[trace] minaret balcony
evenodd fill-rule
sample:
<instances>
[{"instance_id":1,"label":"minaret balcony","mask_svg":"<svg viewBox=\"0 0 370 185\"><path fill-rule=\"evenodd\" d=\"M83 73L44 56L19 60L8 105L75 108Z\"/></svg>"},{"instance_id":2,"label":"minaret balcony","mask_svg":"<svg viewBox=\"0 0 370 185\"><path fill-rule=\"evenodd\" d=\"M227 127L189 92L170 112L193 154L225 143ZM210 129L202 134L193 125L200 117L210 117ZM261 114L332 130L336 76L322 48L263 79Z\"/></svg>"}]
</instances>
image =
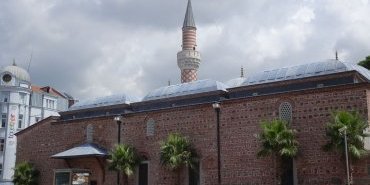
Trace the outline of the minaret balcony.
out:
<instances>
[{"instance_id":1,"label":"minaret balcony","mask_svg":"<svg viewBox=\"0 0 370 185\"><path fill-rule=\"evenodd\" d=\"M178 65L181 70L186 69L198 69L201 61L201 57L200 52L199 52L195 50L185 50L178 52L177 57Z\"/></svg>"}]
</instances>

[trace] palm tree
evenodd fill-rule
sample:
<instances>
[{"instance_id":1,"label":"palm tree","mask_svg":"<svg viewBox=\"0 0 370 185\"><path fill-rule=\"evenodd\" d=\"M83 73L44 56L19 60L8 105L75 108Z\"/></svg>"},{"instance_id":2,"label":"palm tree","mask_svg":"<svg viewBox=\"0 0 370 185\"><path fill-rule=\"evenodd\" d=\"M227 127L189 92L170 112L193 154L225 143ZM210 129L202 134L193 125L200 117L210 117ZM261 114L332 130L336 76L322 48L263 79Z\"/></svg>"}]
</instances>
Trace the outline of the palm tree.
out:
<instances>
[{"instance_id":1,"label":"palm tree","mask_svg":"<svg viewBox=\"0 0 370 185\"><path fill-rule=\"evenodd\" d=\"M261 150L257 154L258 157L264 157L274 155L275 159L279 158L283 161L287 159L291 160L297 155L298 151L298 143L295 137L295 132L293 129L289 129L286 122L281 120L276 119L271 121L272 122L266 121L262 122L261 125L262 130L258 138L262 144ZM277 171L276 175L277 177L281 177L279 176ZM276 160L275 163L276 166ZM276 169L277 170L277 166Z\"/></svg>"},{"instance_id":2,"label":"palm tree","mask_svg":"<svg viewBox=\"0 0 370 185\"><path fill-rule=\"evenodd\" d=\"M179 185L180 185L180 179L181 169L184 165L185 166L193 168L197 157L195 151L192 147L190 141L186 138L178 134L175 133L169 134L168 138L160 143L160 156L161 164L165 166L172 171L173 171L177 172L178 184Z\"/></svg>"},{"instance_id":3,"label":"palm tree","mask_svg":"<svg viewBox=\"0 0 370 185\"><path fill-rule=\"evenodd\" d=\"M361 117L358 112L337 111L333 113L331 119L326 127L326 134L329 138L328 143L323 147L325 151L334 150L340 151L344 156L345 150L344 136L340 133L339 129L346 127L348 148L348 152L350 157L355 159L359 159L365 155L366 151L364 147L364 138L370 136L370 135L364 132L367 127L368 129L368 123L363 119Z\"/></svg>"},{"instance_id":4,"label":"palm tree","mask_svg":"<svg viewBox=\"0 0 370 185\"><path fill-rule=\"evenodd\" d=\"M125 180L125 184L127 185L128 183L128 178L134 174L136 166L140 164L140 160L134 147L130 146L126 144L119 144L115 146L115 147L110 153L108 161L109 163L109 169L118 171L122 172Z\"/></svg>"},{"instance_id":5,"label":"palm tree","mask_svg":"<svg viewBox=\"0 0 370 185\"><path fill-rule=\"evenodd\" d=\"M16 185L38 185L38 178L39 174L38 170L35 169L33 165L28 162L24 162L17 164L14 169L13 183Z\"/></svg>"}]
</instances>

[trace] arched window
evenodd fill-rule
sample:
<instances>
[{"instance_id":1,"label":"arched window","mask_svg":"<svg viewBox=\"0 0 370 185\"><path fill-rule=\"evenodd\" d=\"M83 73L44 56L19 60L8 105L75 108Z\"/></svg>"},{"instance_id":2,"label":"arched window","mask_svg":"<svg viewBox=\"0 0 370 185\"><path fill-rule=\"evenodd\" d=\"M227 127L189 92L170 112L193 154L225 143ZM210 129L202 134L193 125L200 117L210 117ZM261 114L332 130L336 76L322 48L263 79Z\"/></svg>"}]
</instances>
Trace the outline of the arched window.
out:
<instances>
[{"instance_id":1,"label":"arched window","mask_svg":"<svg viewBox=\"0 0 370 185\"><path fill-rule=\"evenodd\" d=\"M147 122L147 129L146 127L147 133L146 131L147 136L154 136L155 130L155 123L154 119L149 119Z\"/></svg>"},{"instance_id":2,"label":"arched window","mask_svg":"<svg viewBox=\"0 0 370 185\"><path fill-rule=\"evenodd\" d=\"M91 143L93 142L93 134L94 130L92 129L94 129L92 124L88 124L90 125L87 125L86 130L86 142Z\"/></svg>"},{"instance_id":3,"label":"arched window","mask_svg":"<svg viewBox=\"0 0 370 185\"><path fill-rule=\"evenodd\" d=\"M284 102L280 104L279 109L279 118L282 120L288 122L286 123L291 123L292 119L292 105L288 102Z\"/></svg>"}]
</instances>

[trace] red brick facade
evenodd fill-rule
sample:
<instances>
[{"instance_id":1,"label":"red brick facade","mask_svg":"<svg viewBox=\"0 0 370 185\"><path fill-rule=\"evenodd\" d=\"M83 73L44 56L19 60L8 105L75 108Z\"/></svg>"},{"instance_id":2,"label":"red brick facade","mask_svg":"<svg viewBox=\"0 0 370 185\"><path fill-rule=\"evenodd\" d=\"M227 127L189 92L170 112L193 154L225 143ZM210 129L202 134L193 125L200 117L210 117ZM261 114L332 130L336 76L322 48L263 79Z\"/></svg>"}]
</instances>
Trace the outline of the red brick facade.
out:
<instances>
[{"instance_id":1,"label":"red brick facade","mask_svg":"<svg viewBox=\"0 0 370 185\"><path fill-rule=\"evenodd\" d=\"M278 118L280 102L291 102L293 109L292 127L297 130L299 145L299 154L296 160L298 183L303 185L322 184L345 184L345 163L338 153L332 152L323 152L321 148L327 140L325 133L325 125L329 119L332 110L358 110L364 117L368 118L369 97L370 93L367 83L329 88L325 88L265 96L223 101L221 107L221 168L222 184L226 185L259 184L275 184L275 174L276 170L273 157L257 159L256 154L260 147L260 144L255 137L260 131L260 121ZM191 106L139 113L133 113L125 115L121 135L123 142L133 145L141 155L149 159L149 184L174 185L177 174L169 172L160 165L159 158L159 141L164 140L169 133L178 132L189 138L194 145L200 157L201 184L208 185L217 184L216 114L210 103ZM92 179L97 180L99 185L111 185L116 184L116 173L107 170L106 162L94 158L88 159L75 159L67 162L63 160L49 158L54 154L84 143L86 126L90 123L94 128L94 142L108 149L112 148L116 142L117 136L117 125L111 116L101 118L85 119L65 122L56 118L49 118L25 130L18 134L17 162L28 160L34 163L37 169L41 170L41 185L50 185L53 181L53 169L71 168L90 169ZM367 159L353 162L354 173L353 174L356 184L370 184ZM150 118L155 121L154 136L147 136L147 122ZM137 184L137 179L134 177L129 180L132 185ZM182 178L185 185L187 173L183 170ZM104 171L102 171L99 164L105 164Z\"/></svg>"}]
</instances>

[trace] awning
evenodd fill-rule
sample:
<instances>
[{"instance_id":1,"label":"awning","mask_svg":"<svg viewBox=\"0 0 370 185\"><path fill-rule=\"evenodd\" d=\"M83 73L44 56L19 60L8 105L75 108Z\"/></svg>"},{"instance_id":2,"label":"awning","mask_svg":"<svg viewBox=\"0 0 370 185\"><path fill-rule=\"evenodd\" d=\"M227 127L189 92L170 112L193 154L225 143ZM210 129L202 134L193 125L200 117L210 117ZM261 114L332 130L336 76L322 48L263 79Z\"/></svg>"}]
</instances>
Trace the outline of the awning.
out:
<instances>
[{"instance_id":1,"label":"awning","mask_svg":"<svg viewBox=\"0 0 370 185\"><path fill-rule=\"evenodd\" d=\"M56 154L50 157L60 159L81 158L86 157L107 157L108 155L108 151L103 148L95 144L91 143L86 143L81 145L67 150Z\"/></svg>"}]
</instances>

